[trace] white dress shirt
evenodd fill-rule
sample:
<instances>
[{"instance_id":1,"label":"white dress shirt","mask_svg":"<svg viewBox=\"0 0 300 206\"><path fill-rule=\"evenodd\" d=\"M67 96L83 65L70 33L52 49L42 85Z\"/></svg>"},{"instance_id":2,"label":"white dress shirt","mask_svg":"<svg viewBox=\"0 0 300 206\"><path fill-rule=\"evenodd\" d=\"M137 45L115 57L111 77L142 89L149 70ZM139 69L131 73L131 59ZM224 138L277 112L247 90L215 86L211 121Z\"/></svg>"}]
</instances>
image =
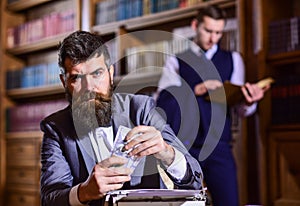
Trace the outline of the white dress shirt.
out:
<instances>
[{"instance_id":1,"label":"white dress shirt","mask_svg":"<svg viewBox=\"0 0 300 206\"><path fill-rule=\"evenodd\" d=\"M171 56L167 58L160 80L158 84L158 92L154 96L154 98L158 97L159 92L164 89L171 86L181 86L181 79L179 75L179 62L175 56ZM232 84L241 85L245 84L245 67L241 55L237 52L232 52L233 64L233 70L232 75L230 81ZM238 113L242 116L248 116L254 113L257 107L257 103L253 103L250 107L245 104L238 105ZM212 48L206 51L205 54L207 59L211 60L214 55L217 51L218 45L215 44ZM196 55L200 56L199 48L196 44L192 43L191 45L191 49Z\"/></svg>"}]
</instances>

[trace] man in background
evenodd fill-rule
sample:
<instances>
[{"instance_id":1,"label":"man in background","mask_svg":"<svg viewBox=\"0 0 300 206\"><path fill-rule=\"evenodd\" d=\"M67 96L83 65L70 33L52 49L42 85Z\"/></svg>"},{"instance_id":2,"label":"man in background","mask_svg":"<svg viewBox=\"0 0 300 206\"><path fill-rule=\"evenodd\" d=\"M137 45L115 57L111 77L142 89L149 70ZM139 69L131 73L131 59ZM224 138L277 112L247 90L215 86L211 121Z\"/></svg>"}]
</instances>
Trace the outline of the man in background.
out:
<instances>
[{"instance_id":1,"label":"man in background","mask_svg":"<svg viewBox=\"0 0 300 206\"><path fill-rule=\"evenodd\" d=\"M268 87L261 89L255 84L245 83L245 74L243 61L239 53L227 51L220 48L218 44L222 36L226 22L226 16L225 11L215 6L210 6L199 11L198 16L192 21L191 26L196 34L189 50L171 57L167 59L158 87L159 96L157 100L157 106L162 108L165 112L167 117L167 121L176 133L181 131L185 131L182 136L178 135L184 143L188 142L192 128L197 127L196 136L193 142L186 146L194 157L198 159L204 174L204 179L212 198L213 206L235 206L239 205L236 167L231 147L232 136L231 131L231 124L230 109L222 104L211 102L206 99L208 93L222 87L225 81L229 81L234 84L238 85L242 85L241 90L244 97L244 101L232 106L237 107L241 116L249 116L255 112L258 101L263 98L264 94ZM187 121L188 117L183 122L181 114L190 113L190 121ZM174 97L180 95L184 103L179 104ZM192 95L188 95L185 84L192 90ZM196 107L191 103L193 99L196 99ZM197 117L199 120L199 125L194 125L198 123L196 122ZM211 123L215 120L220 123ZM196 117L197 113L201 116ZM220 121L224 118L224 122ZM213 148L210 152L209 148Z\"/></svg>"}]
</instances>

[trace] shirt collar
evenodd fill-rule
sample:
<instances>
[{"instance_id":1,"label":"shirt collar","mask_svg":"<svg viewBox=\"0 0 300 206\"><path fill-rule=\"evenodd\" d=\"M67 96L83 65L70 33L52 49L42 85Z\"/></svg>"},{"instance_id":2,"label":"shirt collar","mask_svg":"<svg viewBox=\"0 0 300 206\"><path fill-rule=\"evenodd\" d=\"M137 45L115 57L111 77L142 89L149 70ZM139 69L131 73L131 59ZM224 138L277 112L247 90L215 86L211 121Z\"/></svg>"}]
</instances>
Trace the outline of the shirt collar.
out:
<instances>
[{"instance_id":1,"label":"shirt collar","mask_svg":"<svg viewBox=\"0 0 300 206\"><path fill-rule=\"evenodd\" d=\"M214 55L217 51L218 49L218 45L216 44L214 44L211 49L207 50L205 53L206 58L210 60L211 60ZM201 54L199 50L201 48L198 45L193 42L191 45L191 50L198 56L202 55Z\"/></svg>"},{"instance_id":2,"label":"shirt collar","mask_svg":"<svg viewBox=\"0 0 300 206\"><path fill-rule=\"evenodd\" d=\"M109 144L110 148L111 146L112 148L114 139L113 136L113 130L112 126L108 126L110 127L99 127L95 129L95 134L99 133L98 132L103 134L105 139L105 142Z\"/></svg>"}]
</instances>

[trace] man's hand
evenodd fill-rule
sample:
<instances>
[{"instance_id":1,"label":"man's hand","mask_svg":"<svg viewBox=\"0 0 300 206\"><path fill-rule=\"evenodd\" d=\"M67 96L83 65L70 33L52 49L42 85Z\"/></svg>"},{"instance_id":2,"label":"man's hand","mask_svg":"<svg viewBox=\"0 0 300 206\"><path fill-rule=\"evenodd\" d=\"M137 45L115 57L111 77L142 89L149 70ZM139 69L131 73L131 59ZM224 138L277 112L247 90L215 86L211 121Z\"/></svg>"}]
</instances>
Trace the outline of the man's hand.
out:
<instances>
[{"instance_id":1,"label":"man's hand","mask_svg":"<svg viewBox=\"0 0 300 206\"><path fill-rule=\"evenodd\" d=\"M223 83L218 80L207 80L203 82L198 84L194 87L194 92L196 96L200 96L208 92L208 90L214 90L220 87L222 87Z\"/></svg>"},{"instance_id":2,"label":"man's hand","mask_svg":"<svg viewBox=\"0 0 300 206\"><path fill-rule=\"evenodd\" d=\"M128 143L125 147L126 150L129 150L133 148L133 150L128 154L139 157L151 155L153 154L156 158L160 160L166 165L171 165L175 157L175 152L172 146L171 146L164 141L160 131L156 130L154 127L141 125L141 126L134 127L127 135L125 139Z\"/></svg>"},{"instance_id":3,"label":"man's hand","mask_svg":"<svg viewBox=\"0 0 300 206\"><path fill-rule=\"evenodd\" d=\"M130 175L132 172L130 169L118 166L123 165L128 161L126 159L119 157L114 156L110 157L95 165L92 172L88 178L84 183L80 184L78 191L78 197L79 201L83 203L89 201L98 199L103 198L106 193L110 191L120 189L125 181L130 181Z\"/></svg>"},{"instance_id":4,"label":"man's hand","mask_svg":"<svg viewBox=\"0 0 300 206\"><path fill-rule=\"evenodd\" d=\"M247 106L248 105L250 105L260 100L264 97L264 92L268 90L270 87L270 85L267 86L263 88L260 88L257 84L253 84L247 83L245 85L241 87L242 92L245 98Z\"/></svg>"}]
</instances>

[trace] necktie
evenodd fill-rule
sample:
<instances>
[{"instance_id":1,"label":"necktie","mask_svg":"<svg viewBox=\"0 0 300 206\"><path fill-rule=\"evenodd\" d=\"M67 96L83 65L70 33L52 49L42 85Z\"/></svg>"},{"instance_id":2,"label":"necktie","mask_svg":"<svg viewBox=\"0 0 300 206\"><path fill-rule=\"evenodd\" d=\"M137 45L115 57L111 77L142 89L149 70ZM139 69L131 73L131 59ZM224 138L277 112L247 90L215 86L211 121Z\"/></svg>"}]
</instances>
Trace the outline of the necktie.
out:
<instances>
[{"instance_id":1,"label":"necktie","mask_svg":"<svg viewBox=\"0 0 300 206\"><path fill-rule=\"evenodd\" d=\"M167 189L174 189L174 184L167 174L166 173L164 169L162 168L161 167L159 163L157 161L157 168L161 178Z\"/></svg>"}]
</instances>

